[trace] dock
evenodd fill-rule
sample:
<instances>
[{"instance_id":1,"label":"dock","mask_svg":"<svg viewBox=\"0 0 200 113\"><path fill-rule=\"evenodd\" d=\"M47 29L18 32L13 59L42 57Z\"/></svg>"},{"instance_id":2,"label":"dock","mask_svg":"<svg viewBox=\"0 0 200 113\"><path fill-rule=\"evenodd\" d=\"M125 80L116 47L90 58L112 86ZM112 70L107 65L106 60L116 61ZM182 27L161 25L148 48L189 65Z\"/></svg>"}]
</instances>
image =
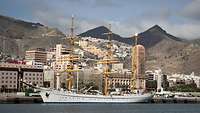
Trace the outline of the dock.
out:
<instances>
[{"instance_id":1,"label":"dock","mask_svg":"<svg viewBox=\"0 0 200 113\"><path fill-rule=\"evenodd\" d=\"M28 103L26 104L31 103L29 104L34 103L43 103L42 98L41 97L37 97L23 96L18 95L14 94L0 94L0 103L9 103L13 104L17 103L15 104L20 103L25 103L23 104Z\"/></svg>"},{"instance_id":2,"label":"dock","mask_svg":"<svg viewBox=\"0 0 200 113\"><path fill-rule=\"evenodd\" d=\"M177 98L159 98L155 97L149 102L152 103L186 103L184 104L188 103L195 104L195 103L199 104L200 102L200 98L198 97L191 97Z\"/></svg>"}]
</instances>

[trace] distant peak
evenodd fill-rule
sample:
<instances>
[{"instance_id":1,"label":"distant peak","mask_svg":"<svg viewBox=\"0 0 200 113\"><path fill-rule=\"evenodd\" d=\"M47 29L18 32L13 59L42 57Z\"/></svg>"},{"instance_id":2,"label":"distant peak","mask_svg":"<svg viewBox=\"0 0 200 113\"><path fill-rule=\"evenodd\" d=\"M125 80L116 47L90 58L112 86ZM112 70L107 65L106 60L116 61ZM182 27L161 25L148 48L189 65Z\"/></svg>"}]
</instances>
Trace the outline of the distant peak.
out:
<instances>
[{"instance_id":1,"label":"distant peak","mask_svg":"<svg viewBox=\"0 0 200 113\"><path fill-rule=\"evenodd\" d=\"M148 29L147 31L153 32L157 31L161 32L166 33L166 31L162 29L159 25L154 25L154 26Z\"/></svg>"},{"instance_id":2,"label":"distant peak","mask_svg":"<svg viewBox=\"0 0 200 113\"><path fill-rule=\"evenodd\" d=\"M163 29L158 25L157 24L152 27L153 28L158 28Z\"/></svg>"},{"instance_id":3,"label":"distant peak","mask_svg":"<svg viewBox=\"0 0 200 113\"><path fill-rule=\"evenodd\" d=\"M100 26L93 29L104 29L108 30L108 28L104 26Z\"/></svg>"},{"instance_id":4,"label":"distant peak","mask_svg":"<svg viewBox=\"0 0 200 113\"><path fill-rule=\"evenodd\" d=\"M106 27L104 26L98 26L100 27L96 27L92 29L88 30L88 31L92 32L90 31L94 31L97 32L95 31L100 32L106 32L110 30Z\"/></svg>"}]
</instances>

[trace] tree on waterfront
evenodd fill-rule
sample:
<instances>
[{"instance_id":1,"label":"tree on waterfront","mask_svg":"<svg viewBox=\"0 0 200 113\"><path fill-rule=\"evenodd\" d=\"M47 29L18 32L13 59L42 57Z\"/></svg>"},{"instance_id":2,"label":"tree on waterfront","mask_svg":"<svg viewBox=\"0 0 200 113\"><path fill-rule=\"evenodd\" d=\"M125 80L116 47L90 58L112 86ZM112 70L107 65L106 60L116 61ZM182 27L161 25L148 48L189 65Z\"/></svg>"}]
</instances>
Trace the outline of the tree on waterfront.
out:
<instances>
[{"instance_id":1,"label":"tree on waterfront","mask_svg":"<svg viewBox=\"0 0 200 113\"><path fill-rule=\"evenodd\" d=\"M195 83L191 83L193 84L181 84L171 87L168 88L169 91L173 91L182 92L200 92L200 91L199 87L198 89Z\"/></svg>"}]
</instances>

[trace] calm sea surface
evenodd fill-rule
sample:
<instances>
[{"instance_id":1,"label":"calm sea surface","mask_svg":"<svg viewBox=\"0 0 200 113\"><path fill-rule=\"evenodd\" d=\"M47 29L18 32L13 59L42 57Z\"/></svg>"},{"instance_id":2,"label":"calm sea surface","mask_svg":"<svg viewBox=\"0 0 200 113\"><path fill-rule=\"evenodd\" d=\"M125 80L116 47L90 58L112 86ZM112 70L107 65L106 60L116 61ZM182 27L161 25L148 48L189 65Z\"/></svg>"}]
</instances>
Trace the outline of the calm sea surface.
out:
<instances>
[{"instance_id":1,"label":"calm sea surface","mask_svg":"<svg viewBox=\"0 0 200 113\"><path fill-rule=\"evenodd\" d=\"M0 113L200 113L200 104L0 104Z\"/></svg>"}]
</instances>

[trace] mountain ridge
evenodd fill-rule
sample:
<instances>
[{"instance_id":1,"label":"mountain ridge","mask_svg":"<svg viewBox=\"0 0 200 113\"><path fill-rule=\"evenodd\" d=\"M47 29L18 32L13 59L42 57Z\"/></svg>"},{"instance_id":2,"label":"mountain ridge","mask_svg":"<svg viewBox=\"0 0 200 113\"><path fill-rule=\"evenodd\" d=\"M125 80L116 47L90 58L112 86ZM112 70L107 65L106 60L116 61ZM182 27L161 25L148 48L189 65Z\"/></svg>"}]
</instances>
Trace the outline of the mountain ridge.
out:
<instances>
[{"instance_id":1,"label":"mountain ridge","mask_svg":"<svg viewBox=\"0 0 200 113\"><path fill-rule=\"evenodd\" d=\"M139 37L142 37L138 39L138 43L139 43L145 46L146 47L150 47L154 45L158 42L162 40L163 38L167 38L177 41L184 41L183 39L179 38L176 37L170 34L169 34L158 25L155 25L145 31L138 34ZM107 39L107 36L102 34L109 32L109 29L104 26L100 26L95 28L94 28L87 31L83 33L79 34L79 36L86 37L88 37L89 36L98 38L103 39ZM135 42L134 41L131 37L121 37L120 35L113 33L112 40L114 40L131 45ZM161 35L159 34L163 34L167 36L161 36L161 37L157 35ZM148 38L146 37L150 37L151 41L148 41ZM153 43L148 43L146 42L152 42ZM97 31L99 32L96 32ZM157 38L158 37L160 38ZM156 38L158 39L155 39ZM154 39L156 40L153 40Z\"/></svg>"}]
</instances>

